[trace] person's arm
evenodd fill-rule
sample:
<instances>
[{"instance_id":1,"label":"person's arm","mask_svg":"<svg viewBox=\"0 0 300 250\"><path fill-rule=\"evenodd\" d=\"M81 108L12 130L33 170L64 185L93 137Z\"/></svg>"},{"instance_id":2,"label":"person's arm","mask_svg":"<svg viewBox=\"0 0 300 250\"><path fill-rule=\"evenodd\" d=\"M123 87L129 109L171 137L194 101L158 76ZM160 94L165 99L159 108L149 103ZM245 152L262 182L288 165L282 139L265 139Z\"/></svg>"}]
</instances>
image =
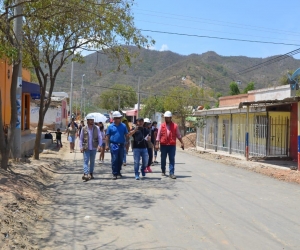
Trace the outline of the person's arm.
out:
<instances>
[{"instance_id":1,"label":"person's arm","mask_svg":"<svg viewBox=\"0 0 300 250\"><path fill-rule=\"evenodd\" d=\"M156 138L155 147L155 149L158 149L159 147L160 137L161 131L161 127L159 127Z\"/></svg>"},{"instance_id":2,"label":"person's arm","mask_svg":"<svg viewBox=\"0 0 300 250\"><path fill-rule=\"evenodd\" d=\"M99 152L102 145L102 142L103 140L101 132L98 126L97 126L98 140L98 147L97 149Z\"/></svg>"},{"instance_id":3,"label":"person's arm","mask_svg":"<svg viewBox=\"0 0 300 250\"><path fill-rule=\"evenodd\" d=\"M82 129L80 134L79 137L79 147L81 152L83 152L83 144L82 146L83 142L83 131L82 133L83 129Z\"/></svg>"},{"instance_id":4,"label":"person's arm","mask_svg":"<svg viewBox=\"0 0 300 250\"><path fill-rule=\"evenodd\" d=\"M110 135L109 136L110 130L108 126L106 133L105 140L106 144L105 145L105 150L108 151L109 149L109 147Z\"/></svg>"},{"instance_id":5,"label":"person's arm","mask_svg":"<svg viewBox=\"0 0 300 250\"><path fill-rule=\"evenodd\" d=\"M129 137L133 135L138 129L138 126L137 126L127 134L128 136Z\"/></svg>"}]
</instances>

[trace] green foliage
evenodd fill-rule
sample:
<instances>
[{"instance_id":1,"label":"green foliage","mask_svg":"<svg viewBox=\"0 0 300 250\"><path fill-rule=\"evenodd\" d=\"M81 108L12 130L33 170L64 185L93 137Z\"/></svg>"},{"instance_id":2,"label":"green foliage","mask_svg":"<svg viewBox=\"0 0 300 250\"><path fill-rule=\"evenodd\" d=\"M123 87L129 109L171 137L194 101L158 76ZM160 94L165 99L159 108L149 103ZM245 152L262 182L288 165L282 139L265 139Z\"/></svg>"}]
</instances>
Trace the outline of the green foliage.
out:
<instances>
[{"instance_id":1,"label":"green foliage","mask_svg":"<svg viewBox=\"0 0 300 250\"><path fill-rule=\"evenodd\" d=\"M255 85L254 87L255 83L253 82L249 82L246 87L243 91L244 94L249 93L247 92L255 89Z\"/></svg>"},{"instance_id":2,"label":"green foliage","mask_svg":"<svg viewBox=\"0 0 300 250\"><path fill-rule=\"evenodd\" d=\"M136 93L132 87L124 85L119 84L115 84L117 85L114 85L112 90L108 90L103 92L100 96L100 98L99 103L100 103L99 107L104 109L111 110L117 110L122 109L126 107L133 107L137 102L137 97Z\"/></svg>"},{"instance_id":3,"label":"green foliage","mask_svg":"<svg viewBox=\"0 0 300 250\"><path fill-rule=\"evenodd\" d=\"M205 103L204 108L208 110L208 109L212 109L211 108L209 104L206 104Z\"/></svg>"},{"instance_id":4,"label":"green foliage","mask_svg":"<svg viewBox=\"0 0 300 250\"><path fill-rule=\"evenodd\" d=\"M143 100L143 104L144 104L143 108L141 111L141 116L144 117L150 117L156 113L154 112L162 112L162 114L165 110L164 109L164 98L160 96L151 96Z\"/></svg>"},{"instance_id":5,"label":"green foliage","mask_svg":"<svg viewBox=\"0 0 300 250\"><path fill-rule=\"evenodd\" d=\"M235 82L231 82L229 86L230 90L229 95L236 95L240 94L240 91L237 83Z\"/></svg>"}]
</instances>

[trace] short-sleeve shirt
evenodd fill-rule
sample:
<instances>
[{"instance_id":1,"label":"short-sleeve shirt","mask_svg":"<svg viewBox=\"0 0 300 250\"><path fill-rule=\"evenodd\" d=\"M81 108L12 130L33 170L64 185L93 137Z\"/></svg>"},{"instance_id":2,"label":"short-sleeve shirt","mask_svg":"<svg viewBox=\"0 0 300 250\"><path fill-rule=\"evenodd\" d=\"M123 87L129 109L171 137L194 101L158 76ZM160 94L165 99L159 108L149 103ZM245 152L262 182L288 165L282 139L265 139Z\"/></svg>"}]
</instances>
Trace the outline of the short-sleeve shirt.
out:
<instances>
[{"instance_id":1,"label":"short-sleeve shirt","mask_svg":"<svg viewBox=\"0 0 300 250\"><path fill-rule=\"evenodd\" d=\"M115 123L113 123L109 125L106 131L106 135L109 135L110 137L110 142L113 143L123 143L121 144L125 143L125 135L129 133L128 132L127 128L125 124L121 123L117 126L116 127Z\"/></svg>"}]
</instances>

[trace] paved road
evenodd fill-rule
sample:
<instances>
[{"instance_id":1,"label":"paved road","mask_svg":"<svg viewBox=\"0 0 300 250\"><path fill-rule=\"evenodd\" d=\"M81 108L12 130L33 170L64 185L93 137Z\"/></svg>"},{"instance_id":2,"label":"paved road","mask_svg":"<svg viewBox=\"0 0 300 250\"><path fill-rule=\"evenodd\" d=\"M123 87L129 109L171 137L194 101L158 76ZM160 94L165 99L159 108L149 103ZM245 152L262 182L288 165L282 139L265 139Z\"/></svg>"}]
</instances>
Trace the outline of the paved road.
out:
<instances>
[{"instance_id":1,"label":"paved road","mask_svg":"<svg viewBox=\"0 0 300 250\"><path fill-rule=\"evenodd\" d=\"M300 249L300 221L299 217L300 197L300 185L285 183L253 172L208 161L178 150L176 158L176 170L177 180L160 176L160 166L153 167L154 173L148 174L144 180L137 181L134 179L132 153L129 153L129 165L123 168L124 178L116 181L111 180L109 158L109 154L105 154L106 164L96 166L95 179L85 183L81 179L82 157L80 153L72 154L68 152L62 157L66 165L59 172L59 179L56 185L51 189L55 202L45 210L45 214L51 212L50 216L51 234L39 241L41 249L149 249L257 249Z\"/></svg>"}]
</instances>

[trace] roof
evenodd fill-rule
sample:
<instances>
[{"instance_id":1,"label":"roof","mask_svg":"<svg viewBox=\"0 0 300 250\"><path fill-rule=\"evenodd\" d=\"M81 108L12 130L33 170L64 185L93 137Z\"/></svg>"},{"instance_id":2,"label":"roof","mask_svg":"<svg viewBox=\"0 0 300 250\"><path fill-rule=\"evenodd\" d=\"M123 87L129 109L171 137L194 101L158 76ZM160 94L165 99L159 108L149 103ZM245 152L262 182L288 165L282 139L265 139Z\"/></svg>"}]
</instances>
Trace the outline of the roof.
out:
<instances>
[{"instance_id":1,"label":"roof","mask_svg":"<svg viewBox=\"0 0 300 250\"><path fill-rule=\"evenodd\" d=\"M275 105L288 104L298 102L300 101L300 97L299 96L295 96L293 97L289 97L282 100L271 100L257 101L245 102L241 102L238 107L240 108L244 106L270 106Z\"/></svg>"}]
</instances>

